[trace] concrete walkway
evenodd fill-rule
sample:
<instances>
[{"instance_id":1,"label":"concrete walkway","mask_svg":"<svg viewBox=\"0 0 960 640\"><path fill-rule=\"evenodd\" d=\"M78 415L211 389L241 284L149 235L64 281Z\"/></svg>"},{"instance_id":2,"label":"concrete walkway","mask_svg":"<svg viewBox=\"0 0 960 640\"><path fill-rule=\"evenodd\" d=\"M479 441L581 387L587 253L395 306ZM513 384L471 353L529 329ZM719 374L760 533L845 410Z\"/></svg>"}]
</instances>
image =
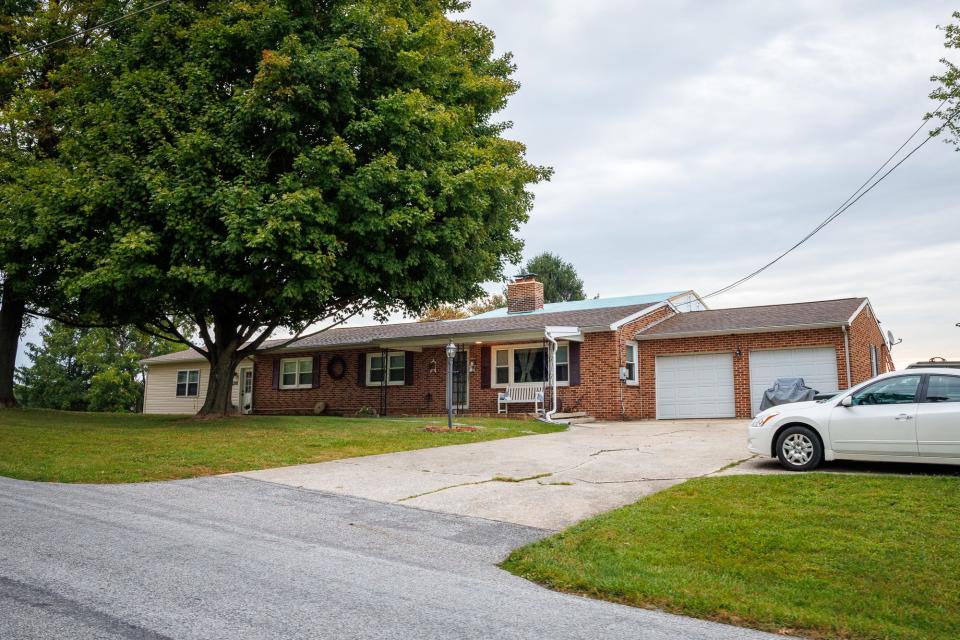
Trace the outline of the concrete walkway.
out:
<instances>
[{"instance_id":1,"label":"concrete walkway","mask_svg":"<svg viewBox=\"0 0 960 640\"><path fill-rule=\"evenodd\" d=\"M551 530L559 530L579 520L633 502L646 495L691 478L713 473L731 464L751 457L746 448L745 420L596 423L572 427L566 432L357 458L242 473L235 475L285 485L406 505L439 512L483 518Z\"/></svg>"}]
</instances>

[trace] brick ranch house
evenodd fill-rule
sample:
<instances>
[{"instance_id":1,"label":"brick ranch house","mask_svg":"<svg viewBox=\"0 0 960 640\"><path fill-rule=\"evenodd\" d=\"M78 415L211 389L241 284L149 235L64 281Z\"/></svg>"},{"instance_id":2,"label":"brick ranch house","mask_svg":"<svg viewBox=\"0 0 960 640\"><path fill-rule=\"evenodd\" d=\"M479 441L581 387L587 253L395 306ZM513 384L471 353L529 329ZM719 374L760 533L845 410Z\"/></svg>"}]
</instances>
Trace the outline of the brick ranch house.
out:
<instances>
[{"instance_id":1,"label":"brick ranch house","mask_svg":"<svg viewBox=\"0 0 960 640\"><path fill-rule=\"evenodd\" d=\"M302 338L286 346L271 340L239 367L233 401L248 413L308 413L323 407L327 413L349 415L366 408L382 415L443 414L446 406L447 343L456 344L452 393L458 413L531 412L535 404L515 400L541 394L546 412L583 412L600 419L638 418L649 419L749 417L756 412L763 392L777 377L803 377L808 385L822 392L838 391L893 368L889 350L868 299L858 298L709 310L693 291L543 304L543 285L528 275L508 284L507 307L461 320L398 323L333 329ZM196 352L188 350L144 360L147 370L144 411L148 413L192 413L202 405L208 366ZM498 403L499 394L508 394L514 403Z\"/></svg>"}]
</instances>

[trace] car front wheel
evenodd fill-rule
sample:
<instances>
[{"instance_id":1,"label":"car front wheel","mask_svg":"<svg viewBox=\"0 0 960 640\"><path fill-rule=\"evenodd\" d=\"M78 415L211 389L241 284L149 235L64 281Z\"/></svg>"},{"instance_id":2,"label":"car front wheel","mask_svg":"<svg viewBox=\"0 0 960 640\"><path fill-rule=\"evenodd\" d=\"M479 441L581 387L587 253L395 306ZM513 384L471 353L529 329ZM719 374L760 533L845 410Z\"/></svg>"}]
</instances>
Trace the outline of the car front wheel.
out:
<instances>
[{"instance_id":1,"label":"car front wheel","mask_svg":"<svg viewBox=\"0 0 960 640\"><path fill-rule=\"evenodd\" d=\"M776 448L778 460L783 467L792 471L804 471L813 469L821 464L823 456L822 446L818 437L810 428L802 426L793 426L784 430L778 437Z\"/></svg>"}]
</instances>

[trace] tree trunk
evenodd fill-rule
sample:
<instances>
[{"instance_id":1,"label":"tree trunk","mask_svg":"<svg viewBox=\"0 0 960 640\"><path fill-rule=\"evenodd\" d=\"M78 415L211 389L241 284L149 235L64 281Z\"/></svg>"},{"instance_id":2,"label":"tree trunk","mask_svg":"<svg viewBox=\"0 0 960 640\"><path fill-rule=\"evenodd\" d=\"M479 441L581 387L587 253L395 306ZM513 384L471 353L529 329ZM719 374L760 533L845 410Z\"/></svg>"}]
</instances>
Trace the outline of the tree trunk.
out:
<instances>
[{"instance_id":1,"label":"tree trunk","mask_svg":"<svg viewBox=\"0 0 960 640\"><path fill-rule=\"evenodd\" d=\"M16 365L16 356L25 314L25 301L16 296L13 292L13 285L6 281L3 286L3 297L0 306L0 408L11 408L17 405L14 393L14 377Z\"/></svg>"},{"instance_id":2,"label":"tree trunk","mask_svg":"<svg viewBox=\"0 0 960 640\"><path fill-rule=\"evenodd\" d=\"M209 351L210 371L208 378L206 395L204 403L197 415L204 417L220 417L235 413L238 408L232 404L232 391L234 374L239 363L236 353L238 345L233 340L225 345L218 343Z\"/></svg>"}]
</instances>

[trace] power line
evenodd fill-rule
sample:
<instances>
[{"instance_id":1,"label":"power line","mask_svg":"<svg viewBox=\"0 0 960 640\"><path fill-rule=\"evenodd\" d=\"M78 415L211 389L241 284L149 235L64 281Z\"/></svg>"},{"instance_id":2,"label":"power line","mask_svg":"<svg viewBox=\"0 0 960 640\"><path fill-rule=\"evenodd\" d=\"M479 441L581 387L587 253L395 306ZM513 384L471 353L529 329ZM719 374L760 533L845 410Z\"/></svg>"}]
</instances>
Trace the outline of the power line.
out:
<instances>
[{"instance_id":1,"label":"power line","mask_svg":"<svg viewBox=\"0 0 960 640\"><path fill-rule=\"evenodd\" d=\"M750 280L777 263L806 242L855 204L928 142L935 137L960 114L959 107L942 125L932 132L921 142L875 181L873 180L907 145L925 126L924 121L871 176L835 210L799 241L770 261L749 274L730 284L700 297L704 299L720 295ZM933 115L937 114L950 98L945 98L938 106Z\"/></svg>"},{"instance_id":2,"label":"power line","mask_svg":"<svg viewBox=\"0 0 960 640\"><path fill-rule=\"evenodd\" d=\"M0 60L1 64L11 59L39 51L51 46L61 43L102 28L110 26L119 22L150 10L156 7L170 2L172 0L159 0L159 1L135 11L120 16L116 18L70 35L29 49L8 55Z\"/></svg>"}]
</instances>

